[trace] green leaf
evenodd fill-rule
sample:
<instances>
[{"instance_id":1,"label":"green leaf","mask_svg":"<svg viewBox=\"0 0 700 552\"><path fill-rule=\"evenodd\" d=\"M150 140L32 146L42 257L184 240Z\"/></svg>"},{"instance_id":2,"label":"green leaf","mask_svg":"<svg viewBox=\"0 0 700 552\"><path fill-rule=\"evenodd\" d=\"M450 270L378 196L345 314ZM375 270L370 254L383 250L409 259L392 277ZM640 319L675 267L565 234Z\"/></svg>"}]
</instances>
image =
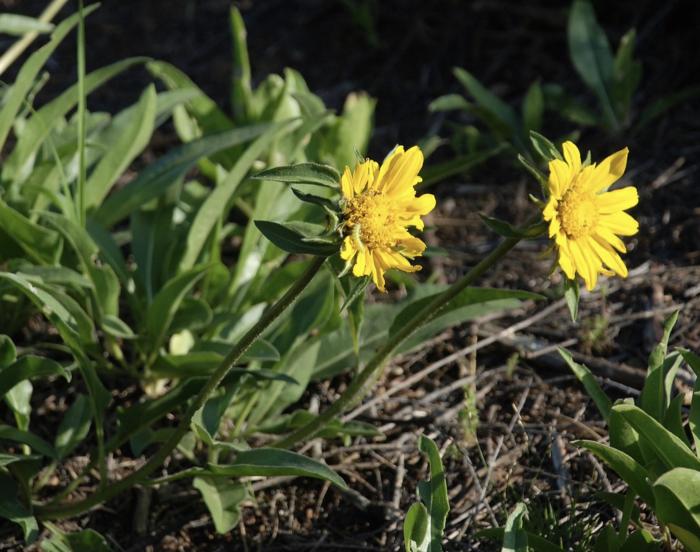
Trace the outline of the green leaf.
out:
<instances>
[{"instance_id":1,"label":"green leaf","mask_svg":"<svg viewBox=\"0 0 700 552\"><path fill-rule=\"evenodd\" d=\"M284 135L292 129L293 125L288 122L272 124L267 130L252 143L238 159L236 163L223 180L207 197L199 208L188 231L184 255L180 262L180 270L185 270L191 268L197 260L217 222L223 219L235 198L240 185L252 165L265 150L270 147L271 143L277 138Z\"/></svg>"},{"instance_id":2,"label":"green leaf","mask_svg":"<svg viewBox=\"0 0 700 552\"><path fill-rule=\"evenodd\" d=\"M604 420L608 421L612 407L612 402L605 392L601 389L592 373L586 366L576 363L570 353L564 349L560 348L558 350L560 355L565 361L576 377L584 386L587 392L595 403Z\"/></svg>"},{"instance_id":3,"label":"green leaf","mask_svg":"<svg viewBox=\"0 0 700 552\"><path fill-rule=\"evenodd\" d=\"M197 91L195 97L187 102L187 111L193 114L204 136L232 129L236 126L217 105L214 101L201 91L187 75L172 65L161 61L152 61L147 64L148 71L155 77L160 79L169 90L180 90L184 89ZM230 160L231 156L222 154L222 160Z\"/></svg>"},{"instance_id":4,"label":"green leaf","mask_svg":"<svg viewBox=\"0 0 700 552\"><path fill-rule=\"evenodd\" d=\"M174 204L165 204L161 203L157 209L139 209L132 213L130 218L131 252L136 263L136 271L132 274L138 295L143 297L143 301L147 306L152 303L154 294L160 289L165 279L170 279L177 275L176 271L168 270L169 255L172 250L173 235L176 231L173 222L175 208Z\"/></svg>"},{"instance_id":5,"label":"green leaf","mask_svg":"<svg viewBox=\"0 0 700 552\"><path fill-rule=\"evenodd\" d=\"M4 230L10 238L18 244L30 258L41 264L54 264L60 256L62 249L58 234L35 223L8 205L0 199L0 229ZM1 261L5 254L0 254Z\"/></svg>"},{"instance_id":6,"label":"green leaf","mask_svg":"<svg viewBox=\"0 0 700 552\"><path fill-rule=\"evenodd\" d=\"M497 119L500 124L506 128L512 136L517 136L519 129L519 122L515 110L487 89L469 72L461 68L456 67L452 70L455 76L481 107Z\"/></svg>"},{"instance_id":7,"label":"green leaf","mask_svg":"<svg viewBox=\"0 0 700 552\"><path fill-rule=\"evenodd\" d=\"M3 105L0 111L0 149L4 145L10 130L15 122L15 118L23 106L27 95L34 85L35 80L42 67L65 37L78 22L81 16L87 16L99 6L93 5L85 9L82 14L76 13L62 21L55 29L49 42L32 54L22 66L15 81L3 98Z\"/></svg>"},{"instance_id":8,"label":"green leaf","mask_svg":"<svg viewBox=\"0 0 700 552\"><path fill-rule=\"evenodd\" d=\"M92 295L98 310L97 319L100 323L105 315L116 316L118 310L119 294L119 281L113 270L108 266L100 264L98 260L99 249L92 239L87 230L75 222L61 215L46 212L43 216L51 226L60 233L76 252L83 271L90 278Z\"/></svg>"},{"instance_id":9,"label":"green leaf","mask_svg":"<svg viewBox=\"0 0 700 552\"><path fill-rule=\"evenodd\" d=\"M69 533L59 532L51 528L55 533L51 538L41 542L41 549L45 552L112 552L112 549L105 538L99 533L91 529L85 529L80 531Z\"/></svg>"},{"instance_id":10,"label":"green leaf","mask_svg":"<svg viewBox=\"0 0 700 552\"><path fill-rule=\"evenodd\" d=\"M403 532L405 548L405 552L423 552L429 550L430 543L429 522L428 512L422 503L416 501L409 509L406 515L403 526Z\"/></svg>"},{"instance_id":11,"label":"green leaf","mask_svg":"<svg viewBox=\"0 0 700 552\"><path fill-rule=\"evenodd\" d=\"M281 223L269 221L255 220L255 225L261 233L277 247L289 253L302 254L308 254L322 256L329 256L335 253L339 250L340 244L335 242L319 241L317 237L303 234L296 229L299 225L293 226L288 223Z\"/></svg>"},{"instance_id":12,"label":"green leaf","mask_svg":"<svg viewBox=\"0 0 700 552\"><path fill-rule=\"evenodd\" d=\"M156 351L163 343L175 314L186 295L205 273L207 266L200 266L191 269L169 280L161 290L157 293L147 311L145 324L147 333L150 338L149 346L152 351Z\"/></svg>"},{"instance_id":13,"label":"green leaf","mask_svg":"<svg viewBox=\"0 0 700 552\"><path fill-rule=\"evenodd\" d=\"M339 207L337 202L328 198L308 193L303 192L296 188L291 188L291 190L298 199L304 202L320 206L330 211L339 211Z\"/></svg>"},{"instance_id":14,"label":"green leaf","mask_svg":"<svg viewBox=\"0 0 700 552\"><path fill-rule=\"evenodd\" d=\"M28 431L22 430L6 425L0 424L0 440L6 440L21 443L27 445L37 452L52 459L57 459L57 455L56 452L50 444L36 435Z\"/></svg>"},{"instance_id":15,"label":"green leaf","mask_svg":"<svg viewBox=\"0 0 700 552\"><path fill-rule=\"evenodd\" d=\"M137 104L115 117L111 124L116 134L109 136L107 153L103 156L92 171L86 185L86 208L91 209L99 207L114 183L148 144L154 129L156 113L156 94L155 87L151 84L143 92Z\"/></svg>"},{"instance_id":16,"label":"green leaf","mask_svg":"<svg viewBox=\"0 0 700 552\"><path fill-rule=\"evenodd\" d=\"M320 432L315 435L324 439L334 439L338 437L351 437L355 436L376 437L384 435L372 425L364 422L353 421L355 420L344 422L336 418L332 418L324 427ZM288 433L306 425L318 417L318 415L305 410L296 410L295 412L281 416L272 422L256 427L257 432L272 434L281 434Z\"/></svg>"},{"instance_id":17,"label":"green leaf","mask_svg":"<svg viewBox=\"0 0 700 552\"><path fill-rule=\"evenodd\" d=\"M352 167L358 162L358 154L365 155L373 127L373 118L376 100L364 93L356 93L352 92L346 98L341 115L337 117L331 127L331 131L324 141L328 149L329 156L336 167ZM338 187L337 180L334 187Z\"/></svg>"},{"instance_id":18,"label":"green leaf","mask_svg":"<svg viewBox=\"0 0 700 552\"><path fill-rule=\"evenodd\" d=\"M690 446L683 424L682 410L685 397L683 393L680 393L671 400L662 420L662 425L685 443L689 448Z\"/></svg>"},{"instance_id":19,"label":"green leaf","mask_svg":"<svg viewBox=\"0 0 700 552\"><path fill-rule=\"evenodd\" d=\"M568 23L568 40L570 57L576 70L583 81L597 96L604 114L610 126L616 128L618 123L612 103L611 97L613 73L613 58L607 38L604 32L597 22L593 7L589 0L575 0L571 8Z\"/></svg>"},{"instance_id":20,"label":"green leaf","mask_svg":"<svg viewBox=\"0 0 700 552\"><path fill-rule=\"evenodd\" d=\"M541 127L545 108L543 91L539 81L535 81L529 88L523 101L523 107L522 107L524 131L527 133L531 130L538 131Z\"/></svg>"},{"instance_id":21,"label":"green leaf","mask_svg":"<svg viewBox=\"0 0 700 552\"><path fill-rule=\"evenodd\" d=\"M246 30L244 22L238 7L232 6L230 10L230 25L232 40L232 63L231 88L231 102L234 119L238 125L248 123L250 116L250 105L252 93L251 80L251 71L247 47Z\"/></svg>"},{"instance_id":22,"label":"green leaf","mask_svg":"<svg viewBox=\"0 0 700 552\"><path fill-rule=\"evenodd\" d=\"M91 218L107 228L112 226L151 200L164 194L171 186L177 182L202 158L210 156L222 150L253 140L269 129L269 125L263 124L233 129L201 138L175 148L145 169L131 182L108 197Z\"/></svg>"},{"instance_id":23,"label":"green leaf","mask_svg":"<svg viewBox=\"0 0 700 552\"><path fill-rule=\"evenodd\" d=\"M102 321L102 329L111 336L123 339L135 339L137 336L129 326L122 320L116 316L110 315L106 315Z\"/></svg>"},{"instance_id":24,"label":"green leaf","mask_svg":"<svg viewBox=\"0 0 700 552\"><path fill-rule=\"evenodd\" d=\"M61 336L68 346L75 351L82 349L83 344L91 341L94 330L91 320L78 304L70 297L52 286L44 285L25 275L0 272L0 278L8 281L22 291L38 309L42 311L57 328Z\"/></svg>"},{"instance_id":25,"label":"green leaf","mask_svg":"<svg viewBox=\"0 0 700 552\"><path fill-rule=\"evenodd\" d=\"M683 358L696 375L696 382L700 377L700 356L688 350L681 350L680 352Z\"/></svg>"},{"instance_id":26,"label":"green leaf","mask_svg":"<svg viewBox=\"0 0 700 552\"><path fill-rule=\"evenodd\" d=\"M638 407L628 404L618 404L613 407L613 411L619 412L623 417L640 435L648 446L668 469L672 469L676 467L684 467L700 471L700 461L685 444L675 435L663 427L660 423Z\"/></svg>"},{"instance_id":27,"label":"green leaf","mask_svg":"<svg viewBox=\"0 0 700 552\"><path fill-rule=\"evenodd\" d=\"M75 106L78 96L76 84L66 90L57 97L44 105L31 116L23 128L16 145L3 165L3 176L10 180L24 179L31 172L34 155L49 136L52 130L61 125L66 113ZM144 62L148 58L137 57L126 59L93 71L85 77L85 91L87 95L130 67Z\"/></svg>"},{"instance_id":28,"label":"green leaf","mask_svg":"<svg viewBox=\"0 0 700 552\"><path fill-rule=\"evenodd\" d=\"M20 382L7 392L4 397L6 402L13 412L16 422L17 427L23 430L27 430L29 426L31 413L31 398L33 391L33 386L29 380L25 380ZM2 379L2 375L0 371L0 380Z\"/></svg>"},{"instance_id":29,"label":"green leaf","mask_svg":"<svg viewBox=\"0 0 700 552\"><path fill-rule=\"evenodd\" d=\"M438 112L458 110L469 110L473 105L465 99L461 94L447 94L434 99L428 106L428 110L431 112Z\"/></svg>"},{"instance_id":30,"label":"green leaf","mask_svg":"<svg viewBox=\"0 0 700 552\"><path fill-rule=\"evenodd\" d=\"M544 161L549 162L556 159L563 160L562 155L552 142L541 134L535 131L530 131L530 141L535 151L541 156Z\"/></svg>"},{"instance_id":31,"label":"green leaf","mask_svg":"<svg viewBox=\"0 0 700 552\"><path fill-rule=\"evenodd\" d=\"M274 181L289 184L309 184L327 187L335 189L339 189L340 175L337 170L330 166L314 163L303 163L295 165L271 168L263 171L253 176L254 179Z\"/></svg>"},{"instance_id":32,"label":"green leaf","mask_svg":"<svg viewBox=\"0 0 700 552\"><path fill-rule=\"evenodd\" d=\"M24 355L10 365L0 370L0 397L6 393L21 381L49 376L61 376L67 381L71 381L71 375L62 365L49 358L32 355Z\"/></svg>"},{"instance_id":33,"label":"green leaf","mask_svg":"<svg viewBox=\"0 0 700 552\"><path fill-rule=\"evenodd\" d=\"M700 377L697 376L700 369L700 358L689 351L680 351L683 357L696 373L696 379L693 391L690 410L688 417L688 422L695 446L696 455L700 458Z\"/></svg>"},{"instance_id":34,"label":"green leaf","mask_svg":"<svg viewBox=\"0 0 700 552\"><path fill-rule=\"evenodd\" d=\"M658 421L662 420L670 399L665 392L665 384L666 374L670 369L673 363L665 363L670 335L678 317L678 311L676 311L665 321L663 335L660 342L655 347L649 357L648 371L640 398L640 405L642 409Z\"/></svg>"},{"instance_id":35,"label":"green leaf","mask_svg":"<svg viewBox=\"0 0 700 552\"><path fill-rule=\"evenodd\" d=\"M504 529L503 544L500 552L528 552L528 535L523 529L523 519L527 514L525 503L519 502L511 512L508 517Z\"/></svg>"},{"instance_id":36,"label":"green leaf","mask_svg":"<svg viewBox=\"0 0 700 552\"><path fill-rule=\"evenodd\" d=\"M646 469L631 457L622 451L595 441L585 440L575 442L576 446L581 446L590 451L604 462L620 476L638 496L640 496L647 504L653 508L654 504L654 495L649 480L649 475Z\"/></svg>"},{"instance_id":37,"label":"green leaf","mask_svg":"<svg viewBox=\"0 0 700 552\"><path fill-rule=\"evenodd\" d=\"M576 279L564 278L564 296L571 318L572 322L576 322L578 317L579 304L580 300L580 285Z\"/></svg>"},{"instance_id":38,"label":"green leaf","mask_svg":"<svg viewBox=\"0 0 700 552\"><path fill-rule=\"evenodd\" d=\"M210 464L207 469L214 475L233 477L256 476L298 476L315 478L328 481L343 489L348 488L342 478L325 464L291 451L263 447L238 453L233 463L224 465Z\"/></svg>"},{"instance_id":39,"label":"green leaf","mask_svg":"<svg viewBox=\"0 0 700 552\"><path fill-rule=\"evenodd\" d=\"M623 118L627 118L630 108L632 98L639 84L642 74L642 64L633 57L636 39L636 33L635 29L630 29L620 40L619 46L615 56L613 67L613 96L617 113Z\"/></svg>"},{"instance_id":40,"label":"green leaf","mask_svg":"<svg viewBox=\"0 0 700 552\"><path fill-rule=\"evenodd\" d=\"M0 453L0 469L8 465L27 461L34 462L36 461L41 462L43 456L38 455L12 454Z\"/></svg>"},{"instance_id":41,"label":"green leaf","mask_svg":"<svg viewBox=\"0 0 700 552\"><path fill-rule=\"evenodd\" d=\"M438 320L454 311L460 310L465 307L504 300L538 300L543 298L541 295L525 291L488 288L480 288L470 287L465 289L444 307L431 322ZM401 310L392 323L389 332L390 338L418 313L438 297L442 293L435 293L412 302Z\"/></svg>"},{"instance_id":42,"label":"green leaf","mask_svg":"<svg viewBox=\"0 0 700 552\"><path fill-rule=\"evenodd\" d=\"M194 478L193 485L201 494L213 520L216 531L221 534L228 533L238 522L240 518L240 505L248 496L246 489L242 484L233 482L217 477L202 476Z\"/></svg>"},{"instance_id":43,"label":"green leaf","mask_svg":"<svg viewBox=\"0 0 700 552\"><path fill-rule=\"evenodd\" d=\"M90 428L92 415L89 400L87 396L79 394L63 418L58 428L54 444L58 458L62 459L69 455L86 437Z\"/></svg>"},{"instance_id":44,"label":"green leaf","mask_svg":"<svg viewBox=\"0 0 700 552\"><path fill-rule=\"evenodd\" d=\"M684 545L689 552L700 552L700 470L679 467L668 472L657 479L653 486L656 503L655 512L658 517Z\"/></svg>"},{"instance_id":45,"label":"green leaf","mask_svg":"<svg viewBox=\"0 0 700 552\"><path fill-rule=\"evenodd\" d=\"M21 526L24 536L25 541L28 545L35 541L39 534L37 522L32 513L17 497L18 490L16 481L8 475L0 472L0 517L7 519Z\"/></svg>"},{"instance_id":46,"label":"green leaf","mask_svg":"<svg viewBox=\"0 0 700 552\"><path fill-rule=\"evenodd\" d=\"M650 355L649 360L648 371L651 372L661 367L663 364L667 354L668 347L668 343L672 331L678 318L679 311L675 311L665 320L664 325L663 334L661 340L655 347Z\"/></svg>"},{"instance_id":47,"label":"green leaf","mask_svg":"<svg viewBox=\"0 0 700 552\"><path fill-rule=\"evenodd\" d=\"M4 334L0 334L0 371L11 364L16 360L16 349L14 344L11 338Z\"/></svg>"},{"instance_id":48,"label":"green leaf","mask_svg":"<svg viewBox=\"0 0 700 552\"><path fill-rule=\"evenodd\" d=\"M424 435L420 435L418 442L419 448L428 458L430 469L430 480L418 482L418 493L421 501L425 506L428 513L430 544L425 550L429 552L442 552L442 546L443 534L449 509L449 504L445 474L437 446L431 439Z\"/></svg>"},{"instance_id":49,"label":"green leaf","mask_svg":"<svg viewBox=\"0 0 700 552\"><path fill-rule=\"evenodd\" d=\"M50 32L55 28L51 23L42 21L38 19L18 14L2 13L0 16L0 33L18 36L33 32L38 33L45 33Z\"/></svg>"}]
</instances>

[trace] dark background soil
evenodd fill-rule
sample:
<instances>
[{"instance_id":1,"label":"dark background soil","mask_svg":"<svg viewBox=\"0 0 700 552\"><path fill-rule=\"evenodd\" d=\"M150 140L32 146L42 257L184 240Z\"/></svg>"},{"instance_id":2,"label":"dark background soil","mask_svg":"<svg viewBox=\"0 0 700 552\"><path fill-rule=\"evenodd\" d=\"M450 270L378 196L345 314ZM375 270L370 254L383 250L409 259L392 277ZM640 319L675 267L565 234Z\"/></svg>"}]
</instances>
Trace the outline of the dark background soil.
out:
<instances>
[{"instance_id":1,"label":"dark background soil","mask_svg":"<svg viewBox=\"0 0 700 552\"><path fill-rule=\"evenodd\" d=\"M288 66L299 70L329 106L338 109L352 90L365 90L378 100L371 155L380 159L394 143L412 144L430 132L449 133L445 117L428 114L427 103L441 94L461 91L450 70L462 65L508 102L519 105L528 86L535 80L559 83L589 106L596 106L569 63L565 29L569 2L371 0L243 1L240 5L247 27L254 81ZM386 443L399 445L392 450L366 448L358 451L328 444L328 463L349 468L345 475L369 505L316 483L299 480L260 490L256 505L247 506L239 533L217 536L195 491L183 483L154 495L145 533L134 532L132 515L137 495L123 497L65 527L95 527L123 550L399 550L402 514L413 500L417 478L426 477L425 464L416 450L415 434L426 431L448 452L459 446L468 448L477 472L485 467L473 447L469 447L457 414L464 395L460 387L422 405L420 398L464 378L465 361L457 361L364 414L388 425ZM686 304L672 343L700 348L698 293L700 254L700 194L697 157L700 152L700 107L697 99L680 105L639 134L611 136L596 128L585 130L579 143L599 158L627 144L630 148L629 177L640 189L641 202L634 212L643 229L630 243L631 280L613 283L582 303L584 323L572 326L564 307L528 326L523 335L539 350L566 342L606 376L610 391L624 396L635 389L621 389L620 366L642 367L664 316L674 305ZM490 525L486 501L490 503L500 524L520 496L543 501L579 520L597 516L610 521L611 512L592 506L585 514L570 504L607 484L597 467L568 444L588 428L601 429L596 412L571 378L547 353L529 359L520 344L502 341L479 352L477 390L480 423L479 442L494 466L485 500L478 494L470 466L456 453L446 461L452 508L448 530L448 550L489 550L473 538L474 527ZM231 61L227 0L107 0L87 21L88 70L131 56L144 55L173 62L227 110ZM594 3L599 20L615 46L625 30L635 26L645 74L634 104L638 109L666 94L700 82L700 3L693 1L624 0ZM432 267L450 279L479 257L496 239L478 223L479 209L518 221L532 208L524 198L532 185L515 166L500 158L436 187L440 208L433 218L433 243L454 253ZM447 332L422 354L398 360L377 387L377 395L439 359L544 308L532 305L510 318ZM547 279L548 261L538 258L541 244L519 250L487 278L487 283L551 292L556 280ZM89 109L114 111L134 102L149 79L145 71L135 70L89 97ZM67 40L47 64L52 78L39 97L41 103L75 81L75 47ZM46 3L33 0L0 0L2 10L37 15ZM545 120L544 134L558 135L573 130L551 113ZM0 524L0 550L18 547L15 530ZM551 445L562 437L565 469L557 461ZM508 379L499 371L519 351ZM591 337L595 320L605 320L601 335ZM307 394L328 397L329 389L321 385ZM513 406L526 396L513 429ZM387 508L399 488L398 512ZM501 438L504 452L489 456ZM569 485L559 485L565 470ZM450 157L447 147L436 158ZM3 37L0 50L11 43ZM575 523L566 539L577 533ZM371 16L363 24L362 10Z\"/></svg>"}]
</instances>

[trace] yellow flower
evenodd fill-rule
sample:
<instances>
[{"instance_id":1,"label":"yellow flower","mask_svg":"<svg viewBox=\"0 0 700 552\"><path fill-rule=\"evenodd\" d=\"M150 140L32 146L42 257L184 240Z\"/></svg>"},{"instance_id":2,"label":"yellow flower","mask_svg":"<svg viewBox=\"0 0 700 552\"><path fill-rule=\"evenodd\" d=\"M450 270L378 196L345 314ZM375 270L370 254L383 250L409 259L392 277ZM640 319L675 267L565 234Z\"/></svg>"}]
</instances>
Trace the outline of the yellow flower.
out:
<instances>
[{"instance_id":1,"label":"yellow flower","mask_svg":"<svg viewBox=\"0 0 700 552\"><path fill-rule=\"evenodd\" d=\"M411 265L410 260L422 254L426 247L425 243L409 233L408 228L414 227L422 231L424 224L420 217L430 212L436 205L436 199L431 193L416 197L414 186L422 181L418 175L423 163L423 154L416 145L405 152L403 146L397 146L386 158L380 167L375 161L367 160L358 164L352 172L347 166L340 180L343 197L344 238L340 254L349 263L354 262L353 273L356 277L370 276L380 291L385 292L385 270L396 269L406 272L420 271L420 266Z\"/></svg>"},{"instance_id":2,"label":"yellow flower","mask_svg":"<svg viewBox=\"0 0 700 552\"><path fill-rule=\"evenodd\" d=\"M558 253L558 263L568 278L573 280L577 272L582 277L588 290L592 290L596 285L598 274L627 276L628 271L618 253L626 253L626 248L619 236L631 236L638 232L638 222L624 211L639 203L636 187L630 186L612 191L607 191L610 186L621 177L626 168L628 149L623 149L611 155L598 164L582 166L580 152L572 142L565 142L562 146L565 161L554 160L549 163L549 200L543 212L544 219L549 222L549 237L554 238Z\"/></svg>"}]
</instances>

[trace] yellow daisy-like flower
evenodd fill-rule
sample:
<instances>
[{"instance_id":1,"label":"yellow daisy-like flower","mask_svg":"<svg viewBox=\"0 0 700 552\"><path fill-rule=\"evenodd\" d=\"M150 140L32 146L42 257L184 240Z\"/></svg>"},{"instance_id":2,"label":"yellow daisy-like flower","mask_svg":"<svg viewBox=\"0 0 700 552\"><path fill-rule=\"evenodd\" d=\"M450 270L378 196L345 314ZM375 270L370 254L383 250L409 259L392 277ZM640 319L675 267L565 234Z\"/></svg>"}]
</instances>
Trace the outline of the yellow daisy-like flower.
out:
<instances>
[{"instance_id":1,"label":"yellow daisy-like flower","mask_svg":"<svg viewBox=\"0 0 700 552\"><path fill-rule=\"evenodd\" d=\"M433 194L424 194L417 198L414 187L422 180L418 175L423 165L423 154L416 145L405 152L403 146L397 146L386 158L380 167L377 162L369 160L359 163L352 172L346 167L340 181L343 198L344 238L340 254L349 263L354 262L353 273L356 277L370 276L380 291L385 292L385 270L396 269L406 272L420 271L420 266L411 265L410 260L422 254L426 247L425 243L409 233L408 228L412 226L422 231L424 224L420 217L430 212L437 205Z\"/></svg>"},{"instance_id":2,"label":"yellow daisy-like flower","mask_svg":"<svg viewBox=\"0 0 700 552\"><path fill-rule=\"evenodd\" d=\"M554 238L558 253L558 263L568 278L573 280L577 272L582 277L588 290L594 289L599 274L627 276L628 271L619 254L627 251L619 236L630 236L638 233L639 223L624 211L638 204L638 194L635 187L630 186L612 191L607 191L610 186L621 177L626 168L628 149L624 148L603 160L600 164L582 165L580 152L573 142L565 142L562 146L565 160L554 160L549 163L550 173L548 183L550 196L543 213L544 219L549 222L549 237Z\"/></svg>"}]
</instances>

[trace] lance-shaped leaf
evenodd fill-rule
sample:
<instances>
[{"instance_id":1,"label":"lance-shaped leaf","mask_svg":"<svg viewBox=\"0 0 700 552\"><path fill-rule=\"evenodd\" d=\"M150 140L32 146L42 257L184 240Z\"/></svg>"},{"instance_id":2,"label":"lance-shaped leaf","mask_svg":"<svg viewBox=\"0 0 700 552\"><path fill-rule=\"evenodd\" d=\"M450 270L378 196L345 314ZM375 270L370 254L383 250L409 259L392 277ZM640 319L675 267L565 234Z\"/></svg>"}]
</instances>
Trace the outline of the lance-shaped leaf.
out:
<instances>
[{"instance_id":1,"label":"lance-shaped leaf","mask_svg":"<svg viewBox=\"0 0 700 552\"><path fill-rule=\"evenodd\" d=\"M328 481L345 490L347 486L340 476L325 464L294 452L272 448L260 448L238 453L234 462L226 465L210 464L206 470L215 475L233 477L256 476L296 476L309 477Z\"/></svg>"},{"instance_id":2,"label":"lance-shaped leaf","mask_svg":"<svg viewBox=\"0 0 700 552\"><path fill-rule=\"evenodd\" d=\"M337 189L339 186L340 174L331 166L314 163L303 163L295 165L271 168L257 174L252 178L263 180L275 181L290 184L310 184L334 188Z\"/></svg>"}]
</instances>

